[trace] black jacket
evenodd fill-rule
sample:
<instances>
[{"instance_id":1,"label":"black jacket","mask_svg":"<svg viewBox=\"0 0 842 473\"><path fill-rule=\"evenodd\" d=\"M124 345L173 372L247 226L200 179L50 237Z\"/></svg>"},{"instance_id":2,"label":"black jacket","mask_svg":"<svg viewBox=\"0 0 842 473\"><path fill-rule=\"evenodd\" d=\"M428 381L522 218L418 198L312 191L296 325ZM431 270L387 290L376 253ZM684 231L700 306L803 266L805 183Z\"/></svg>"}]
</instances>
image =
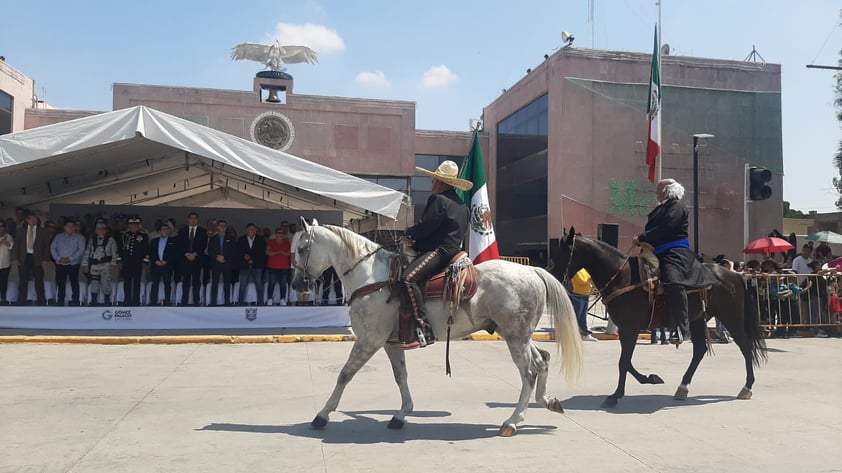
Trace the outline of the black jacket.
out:
<instances>
[{"instance_id":1,"label":"black jacket","mask_svg":"<svg viewBox=\"0 0 842 473\"><path fill-rule=\"evenodd\" d=\"M124 267L134 267L139 265L148 257L149 247L149 238L147 234L143 232L134 233L127 231L123 231L117 241L119 254Z\"/></svg>"},{"instance_id":2,"label":"black jacket","mask_svg":"<svg viewBox=\"0 0 842 473\"><path fill-rule=\"evenodd\" d=\"M205 253L208 245L208 239L207 230L197 225L195 232L192 248L192 252L197 253L198 257L197 261L201 261L205 257ZM191 251L189 236L190 227L188 226L180 228L178 236L180 249L182 257Z\"/></svg>"},{"instance_id":3,"label":"black jacket","mask_svg":"<svg viewBox=\"0 0 842 473\"><path fill-rule=\"evenodd\" d=\"M648 220L643 233L638 236L639 241L647 243L655 247L660 245L678 240L687 238L689 222L688 213L682 201L673 199L669 199L656 207L648 214Z\"/></svg>"},{"instance_id":4,"label":"black jacket","mask_svg":"<svg viewBox=\"0 0 842 473\"><path fill-rule=\"evenodd\" d=\"M168 237L163 254L163 260L167 263L166 268L173 270L175 270L181 257L179 245L175 238L171 237ZM159 256L159 245L160 237L152 239L149 245L149 253L150 269L159 269L156 262L162 259Z\"/></svg>"},{"instance_id":5,"label":"black jacket","mask_svg":"<svg viewBox=\"0 0 842 473\"><path fill-rule=\"evenodd\" d=\"M216 261L216 255L223 255L225 259L224 269L238 269L240 266L240 262L241 258L238 250L237 241L226 236L224 240L224 244L220 248L220 242L219 235L216 235L208 239L208 257L212 265L217 265L221 264Z\"/></svg>"},{"instance_id":6,"label":"black jacket","mask_svg":"<svg viewBox=\"0 0 842 473\"><path fill-rule=\"evenodd\" d=\"M238 247L240 255L239 262L240 268L249 268L249 267L262 269L266 267L267 260L266 251L266 241L263 237L256 235L251 248L249 248L248 239L248 235L244 235L238 238ZM250 263L245 260L245 255L250 256Z\"/></svg>"},{"instance_id":7,"label":"black jacket","mask_svg":"<svg viewBox=\"0 0 842 473\"><path fill-rule=\"evenodd\" d=\"M417 224L407 229L405 233L414 240L416 250L421 253L431 251L441 246L448 247L452 249L461 249L468 226L468 209L452 188L440 194L433 194L429 197L423 214Z\"/></svg>"}]
</instances>

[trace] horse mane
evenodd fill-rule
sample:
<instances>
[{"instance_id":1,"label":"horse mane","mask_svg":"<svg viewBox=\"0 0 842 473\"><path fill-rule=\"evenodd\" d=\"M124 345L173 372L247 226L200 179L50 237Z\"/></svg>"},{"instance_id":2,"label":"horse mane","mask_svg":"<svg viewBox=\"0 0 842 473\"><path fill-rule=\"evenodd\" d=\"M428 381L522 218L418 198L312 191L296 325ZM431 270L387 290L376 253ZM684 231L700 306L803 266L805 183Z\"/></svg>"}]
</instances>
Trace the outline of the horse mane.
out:
<instances>
[{"instance_id":1,"label":"horse mane","mask_svg":"<svg viewBox=\"0 0 842 473\"><path fill-rule=\"evenodd\" d=\"M603 251L618 259L624 259L628 257L628 255L620 251L620 250L609 244L599 240L581 236L577 236L576 239L584 242L591 243L598 248Z\"/></svg>"},{"instance_id":2,"label":"horse mane","mask_svg":"<svg viewBox=\"0 0 842 473\"><path fill-rule=\"evenodd\" d=\"M365 237L345 228L333 225L324 225L322 226L336 235L337 235L352 257L359 258L363 256L363 254L374 250L377 245L373 242Z\"/></svg>"}]
</instances>

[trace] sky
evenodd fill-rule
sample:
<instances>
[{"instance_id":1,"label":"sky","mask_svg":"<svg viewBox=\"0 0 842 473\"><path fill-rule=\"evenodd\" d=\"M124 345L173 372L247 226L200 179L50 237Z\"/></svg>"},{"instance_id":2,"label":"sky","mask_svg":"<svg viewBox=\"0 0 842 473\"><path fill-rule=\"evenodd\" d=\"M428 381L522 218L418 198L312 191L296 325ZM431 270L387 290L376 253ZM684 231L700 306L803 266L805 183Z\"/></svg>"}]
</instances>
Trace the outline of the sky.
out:
<instances>
[{"instance_id":1,"label":"sky","mask_svg":"<svg viewBox=\"0 0 842 473\"><path fill-rule=\"evenodd\" d=\"M28 0L5 2L1 8L0 51L8 63L36 81L36 93L57 109L112 110L111 84L118 82L250 90L258 63L230 60L231 47L242 42L273 42L309 45L318 52L319 65L290 65L288 70L295 78L295 93L306 94L408 100L416 102L416 126L427 129L468 130L470 119L480 117L481 110L561 44L561 31L575 33L574 46L650 53L658 12L655 0L457 1L329 0L173 1L147 0L140 2L100 1L73 2ZM782 64L784 196L796 210L834 211L835 195L830 178L839 175L831 163L842 135L833 107L834 71L805 68L807 64L837 65L842 44L839 0L806 0L799 2L776 0L662 0L662 41L670 44L674 55L744 60L754 46L766 62ZM588 19L593 3L593 22Z\"/></svg>"}]
</instances>

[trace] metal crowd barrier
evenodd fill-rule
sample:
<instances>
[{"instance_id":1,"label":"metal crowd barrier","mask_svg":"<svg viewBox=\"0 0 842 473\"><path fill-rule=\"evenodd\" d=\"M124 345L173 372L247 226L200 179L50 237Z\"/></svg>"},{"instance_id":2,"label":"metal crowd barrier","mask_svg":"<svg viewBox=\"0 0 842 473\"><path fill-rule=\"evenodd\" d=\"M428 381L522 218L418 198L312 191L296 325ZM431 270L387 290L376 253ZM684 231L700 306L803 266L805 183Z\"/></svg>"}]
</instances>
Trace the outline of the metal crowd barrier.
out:
<instances>
[{"instance_id":1,"label":"metal crowd barrier","mask_svg":"<svg viewBox=\"0 0 842 473\"><path fill-rule=\"evenodd\" d=\"M787 332L791 333L800 328L839 327L840 314L832 310L830 294L832 284L842 282L842 274L818 275L814 274L764 273L744 273L754 294L760 317L762 327L775 330L780 334Z\"/></svg>"},{"instance_id":2,"label":"metal crowd barrier","mask_svg":"<svg viewBox=\"0 0 842 473\"><path fill-rule=\"evenodd\" d=\"M529 257L506 256L500 256L500 259L520 264L529 266L530 265L530 261Z\"/></svg>"}]
</instances>

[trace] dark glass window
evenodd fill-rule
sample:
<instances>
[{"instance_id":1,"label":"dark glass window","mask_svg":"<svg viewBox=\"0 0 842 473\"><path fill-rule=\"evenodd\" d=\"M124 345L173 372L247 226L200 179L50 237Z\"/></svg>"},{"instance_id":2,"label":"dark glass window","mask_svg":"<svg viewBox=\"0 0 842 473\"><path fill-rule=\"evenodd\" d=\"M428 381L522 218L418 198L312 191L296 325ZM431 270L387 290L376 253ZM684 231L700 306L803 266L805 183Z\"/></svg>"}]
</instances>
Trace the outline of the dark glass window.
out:
<instances>
[{"instance_id":1,"label":"dark glass window","mask_svg":"<svg viewBox=\"0 0 842 473\"><path fill-rule=\"evenodd\" d=\"M497 124L497 201L495 230L501 254L512 256L528 256L532 258L546 249L547 231L547 208L548 194L547 171L548 123L548 96L544 94Z\"/></svg>"},{"instance_id":2,"label":"dark glass window","mask_svg":"<svg viewBox=\"0 0 842 473\"><path fill-rule=\"evenodd\" d=\"M12 96L0 90L0 135L11 133L12 129L12 120L13 98Z\"/></svg>"}]
</instances>

